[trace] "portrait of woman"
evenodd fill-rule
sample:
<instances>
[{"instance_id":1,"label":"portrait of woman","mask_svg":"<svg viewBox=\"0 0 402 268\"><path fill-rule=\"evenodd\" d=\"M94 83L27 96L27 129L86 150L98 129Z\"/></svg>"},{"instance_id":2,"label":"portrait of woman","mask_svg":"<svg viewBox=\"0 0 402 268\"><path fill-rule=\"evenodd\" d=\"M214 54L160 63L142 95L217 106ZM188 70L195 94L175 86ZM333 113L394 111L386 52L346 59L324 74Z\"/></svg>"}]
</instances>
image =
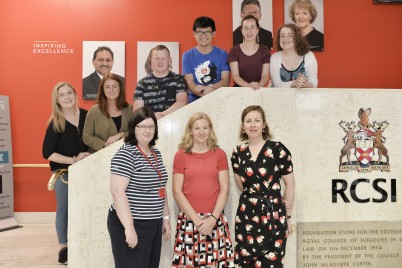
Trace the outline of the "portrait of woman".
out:
<instances>
[{"instance_id":1,"label":"portrait of woman","mask_svg":"<svg viewBox=\"0 0 402 268\"><path fill-rule=\"evenodd\" d=\"M289 150L280 141L272 141L269 129L263 109L259 106L249 106L242 111L241 122L240 139L246 142L234 148L231 159L236 184L242 192L240 196L235 221L235 261L241 268L262 267L283 267L287 239L290 228L290 222L293 206L295 191L295 181L293 173L293 166ZM281 195L281 180L285 183L284 196Z\"/></svg>"},{"instance_id":2,"label":"portrait of woman","mask_svg":"<svg viewBox=\"0 0 402 268\"><path fill-rule=\"evenodd\" d=\"M173 194L180 211L178 216L174 248L174 255L171 267L181 268L194 267L234 267L234 256L227 219L223 212L228 199L229 185L229 176L227 158L225 152L217 146L217 140L211 119L204 113L198 112L191 116L186 126L184 135L174 159L173 168Z\"/></svg>"},{"instance_id":3,"label":"portrait of woman","mask_svg":"<svg viewBox=\"0 0 402 268\"><path fill-rule=\"evenodd\" d=\"M123 138L126 134L128 121L132 113L132 106L127 103L125 90L122 82L116 74L110 73L103 77L100 83L98 93L97 103L89 110L83 132L83 142L90 148L90 152L95 152Z\"/></svg>"},{"instance_id":4,"label":"portrait of woman","mask_svg":"<svg viewBox=\"0 0 402 268\"><path fill-rule=\"evenodd\" d=\"M70 84L66 82L59 82L54 87L52 93L52 116L47 128L42 147L42 153L44 158L50 160L50 168L55 177L54 184L49 187L54 187L57 205L56 212L56 230L60 248L58 259L59 264L67 264L68 253L67 248L68 210L68 167L73 164L88 156L87 147L82 141L82 134L87 112L86 110L78 107L78 98L75 88Z\"/></svg>"},{"instance_id":5,"label":"portrait of woman","mask_svg":"<svg viewBox=\"0 0 402 268\"><path fill-rule=\"evenodd\" d=\"M317 8L316 7L311 0L294 0L290 5L288 10L290 19L301 29L302 34L306 39L310 46L310 50L315 51L324 51L324 34L320 31L313 27L313 23L316 21L318 14ZM315 2L319 2L322 11L322 0L315 0ZM322 16L323 18L323 13L321 13L321 23L323 23Z\"/></svg>"},{"instance_id":6,"label":"portrait of woman","mask_svg":"<svg viewBox=\"0 0 402 268\"><path fill-rule=\"evenodd\" d=\"M301 34L300 28L294 24L285 24L278 28L276 36L276 47L278 51L271 56L271 62L270 75L273 87L288 88L292 87L295 88L316 88L318 84L317 74L318 68L316 59L313 52L309 51L309 46L306 40Z\"/></svg>"},{"instance_id":7,"label":"portrait of woman","mask_svg":"<svg viewBox=\"0 0 402 268\"><path fill-rule=\"evenodd\" d=\"M258 43L259 22L253 15L249 15L244 17L241 24L242 33L244 42L232 48L229 53L228 59L235 87L249 87L256 91L268 83L269 77L270 49Z\"/></svg>"},{"instance_id":8,"label":"portrait of woman","mask_svg":"<svg viewBox=\"0 0 402 268\"><path fill-rule=\"evenodd\" d=\"M110 189L113 199L113 203L109 210L107 225L111 241L113 255L116 268L142 267L153 268L158 268L161 254L162 238L169 239L171 234L171 229L169 219L169 212L165 189L168 178L160 151L153 146L158 138L158 127L156 118L153 112L147 107L142 107L135 112L128 122L128 134L124 141L124 145L120 148L112 159L111 165Z\"/></svg>"}]
</instances>

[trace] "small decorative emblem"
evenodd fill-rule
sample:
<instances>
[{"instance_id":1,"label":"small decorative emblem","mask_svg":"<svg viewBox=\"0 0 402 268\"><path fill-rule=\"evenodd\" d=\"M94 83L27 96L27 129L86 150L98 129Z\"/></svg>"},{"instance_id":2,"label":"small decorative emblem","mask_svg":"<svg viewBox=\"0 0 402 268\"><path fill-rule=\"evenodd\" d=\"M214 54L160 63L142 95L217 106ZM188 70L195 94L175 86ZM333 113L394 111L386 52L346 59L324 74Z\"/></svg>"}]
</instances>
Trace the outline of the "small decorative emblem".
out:
<instances>
[{"instance_id":1,"label":"small decorative emblem","mask_svg":"<svg viewBox=\"0 0 402 268\"><path fill-rule=\"evenodd\" d=\"M383 135L384 130L388 127L389 124L386 120L378 122L369 123L369 115L372 113L370 108L366 109L360 108L358 114L360 120L356 126L354 121L347 122L342 120L339 124L346 134L344 138L344 145L341 150L341 154L339 159L340 163L339 172L347 172L350 170L356 170L360 172L370 172L373 170L390 171L390 168L388 151L384 145L386 139ZM356 159L355 161L351 160L351 149L355 149L354 155ZM342 162L344 157L348 158L346 162ZM383 155L386 160L382 161Z\"/></svg>"}]
</instances>

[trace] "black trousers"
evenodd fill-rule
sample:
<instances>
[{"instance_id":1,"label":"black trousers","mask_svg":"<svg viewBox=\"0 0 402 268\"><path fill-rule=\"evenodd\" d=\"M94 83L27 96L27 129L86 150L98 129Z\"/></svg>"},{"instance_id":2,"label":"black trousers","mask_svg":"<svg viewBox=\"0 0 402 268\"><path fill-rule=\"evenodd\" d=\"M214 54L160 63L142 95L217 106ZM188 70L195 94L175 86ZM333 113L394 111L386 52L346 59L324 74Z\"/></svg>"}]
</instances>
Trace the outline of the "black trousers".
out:
<instances>
[{"instance_id":1,"label":"black trousers","mask_svg":"<svg viewBox=\"0 0 402 268\"><path fill-rule=\"evenodd\" d=\"M120 221L115 210L112 211L109 209L108 219L107 224L109 233L111 240L112 249L115 265L116 268L158 268L160 259L162 242L162 219L148 220L134 220L134 225L138 238L138 244L133 249L128 247L123 226Z\"/></svg>"}]
</instances>

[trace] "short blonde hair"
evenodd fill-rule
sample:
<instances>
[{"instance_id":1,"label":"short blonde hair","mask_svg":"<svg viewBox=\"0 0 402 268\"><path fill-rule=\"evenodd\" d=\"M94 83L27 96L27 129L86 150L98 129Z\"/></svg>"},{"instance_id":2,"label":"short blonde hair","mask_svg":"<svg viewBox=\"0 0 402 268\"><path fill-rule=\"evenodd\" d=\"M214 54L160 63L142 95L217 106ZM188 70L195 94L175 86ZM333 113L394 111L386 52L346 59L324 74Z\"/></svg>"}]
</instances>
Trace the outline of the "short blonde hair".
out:
<instances>
[{"instance_id":1,"label":"short blonde hair","mask_svg":"<svg viewBox=\"0 0 402 268\"><path fill-rule=\"evenodd\" d=\"M153 51L159 51L166 50L168 53L170 58L170 52L168 48L164 45L162 45L160 44L151 49L146 60L145 65L145 70L148 75L152 74L153 70L152 71L151 63L152 55ZM170 60L169 66L169 70L172 70L172 67L171 62Z\"/></svg>"},{"instance_id":2,"label":"short blonde hair","mask_svg":"<svg viewBox=\"0 0 402 268\"><path fill-rule=\"evenodd\" d=\"M197 112L191 116L186 125L185 132L182 138L182 140L178 147L179 149L183 149L186 153L191 153L191 150L193 146L193 138L191 134L191 131L194 123L198 120L203 119L207 120L208 123L210 128L210 131L207 143L209 148L209 150L214 150L217 146L218 148L216 134L215 134L212 122L210 118L207 114L201 112Z\"/></svg>"},{"instance_id":3,"label":"short blonde hair","mask_svg":"<svg viewBox=\"0 0 402 268\"><path fill-rule=\"evenodd\" d=\"M307 9L311 15L311 19L310 23L313 23L317 17L317 11L311 0L294 0L292 4L290 5L289 10L289 15L292 20L292 21L296 23L294 12L296 7L300 9Z\"/></svg>"}]
</instances>

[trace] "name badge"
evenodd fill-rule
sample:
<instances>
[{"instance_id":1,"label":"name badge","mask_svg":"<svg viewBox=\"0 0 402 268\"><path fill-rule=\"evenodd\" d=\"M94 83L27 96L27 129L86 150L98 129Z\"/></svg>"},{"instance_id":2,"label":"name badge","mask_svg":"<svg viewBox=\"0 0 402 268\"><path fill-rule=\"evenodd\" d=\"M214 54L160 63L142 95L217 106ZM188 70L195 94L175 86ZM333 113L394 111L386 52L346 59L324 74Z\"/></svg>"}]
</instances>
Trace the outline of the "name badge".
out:
<instances>
[{"instance_id":1,"label":"name badge","mask_svg":"<svg viewBox=\"0 0 402 268\"><path fill-rule=\"evenodd\" d=\"M158 191L160 199L161 198L165 198L166 196L166 189L164 188L159 188Z\"/></svg>"}]
</instances>

